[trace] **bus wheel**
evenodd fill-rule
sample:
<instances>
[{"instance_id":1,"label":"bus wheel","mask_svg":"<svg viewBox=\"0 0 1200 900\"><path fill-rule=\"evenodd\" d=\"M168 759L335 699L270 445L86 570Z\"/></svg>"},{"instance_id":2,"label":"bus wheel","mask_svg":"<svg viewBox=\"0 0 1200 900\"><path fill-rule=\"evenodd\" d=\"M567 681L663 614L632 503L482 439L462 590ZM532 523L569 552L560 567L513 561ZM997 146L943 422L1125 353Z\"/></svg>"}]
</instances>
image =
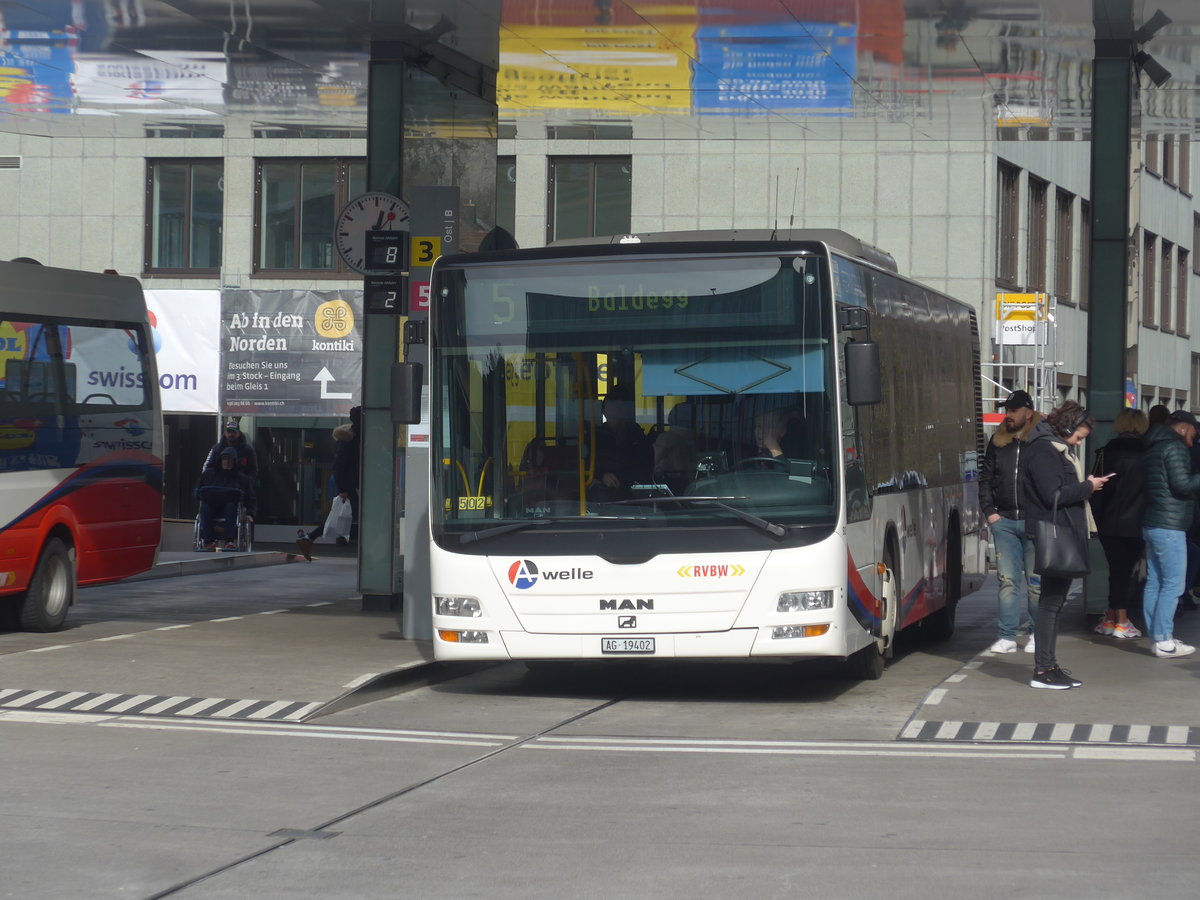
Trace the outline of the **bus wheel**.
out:
<instances>
[{"instance_id":1,"label":"bus wheel","mask_svg":"<svg viewBox=\"0 0 1200 900\"><path fill-rule=\"evenodd\" d=\"M848 660L852 675L860 680L878 680L883 676L886 658L892 657L898 609L898 579L893 560L893 555L889 548L885 555L885 572L881 585L880 597L882 606L879 633L872 643L853 654Z\"/></svg>"},{"instance_id":2,"label":"bus wheel","mask_svg":"<svg viewBox=\"0 0 1200 900\"><path fill-rule=\"evenodd\" d=\"M926 619L921 630L933 641L944 641L951 638L955 629L957 607L961 593L961 554L956 523L952 523L951 536L948 541L947 554L945 597L945 605Z\"/></svg>"},{"instance_id":3,"label":"bus wheel","mask_svg":"<svg viewBox=\"0 0 1200 900\"><path fill-rule=\"evenodd\" d=\"M28 589L22 601L19 615L20 625L23 630L33 632L52 632L61 629L74 599L75 587L75 572L71 554L59 538L51 538L45 545Z\"/></svg>"}]
</instances>

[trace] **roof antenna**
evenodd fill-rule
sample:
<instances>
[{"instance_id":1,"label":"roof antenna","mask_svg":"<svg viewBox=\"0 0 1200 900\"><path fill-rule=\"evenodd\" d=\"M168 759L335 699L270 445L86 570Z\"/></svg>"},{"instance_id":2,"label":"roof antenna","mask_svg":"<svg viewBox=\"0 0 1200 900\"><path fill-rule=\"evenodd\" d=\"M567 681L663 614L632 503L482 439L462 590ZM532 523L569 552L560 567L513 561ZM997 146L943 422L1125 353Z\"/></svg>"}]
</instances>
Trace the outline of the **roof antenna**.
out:
<instances>
[{"instance_id":1,"label":"roof antenna","mask_svg":"<svg viewBox=\"0 0 1200 900\"><path fill-rule=\"evenodd\" d=\"M776 239L778 227L779 197L779 192L780 178L778 174L776 177L776 186L774 206L774 224L771 236L772 241Z\"/></svg>"},{"instance_id":2,"label":"roof antenna","mask_svg":"<svg viewBox=\"0 0 1200 900\"><path fill-rule=\"evenodd\" d=\"M793 197L791 211L789 218L789 230L792 230L794 226L794 215L796 202L796 198L798 186L799 170L797 166L795 174Z\"/></svg>"}]
</instances>

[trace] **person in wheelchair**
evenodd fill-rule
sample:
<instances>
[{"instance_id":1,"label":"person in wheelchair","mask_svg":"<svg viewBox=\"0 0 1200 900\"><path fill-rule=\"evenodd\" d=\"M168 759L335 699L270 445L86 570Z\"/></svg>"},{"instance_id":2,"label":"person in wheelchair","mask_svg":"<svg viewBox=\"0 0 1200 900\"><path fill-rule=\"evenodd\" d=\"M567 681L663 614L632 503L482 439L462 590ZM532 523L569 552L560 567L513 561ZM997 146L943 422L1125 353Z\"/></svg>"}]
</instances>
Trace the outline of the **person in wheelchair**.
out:
<instances>
[{"instance_id":1,"label":"person in wheelchair","mask_svg":"<svg viewBox=\"0 0 1200 900\"><path fill-rule=\"evenodd\" d=\"M215 519L224 518L224 547L228 550L237 549L236 524L238 520L238 507L242 506L245 522L252 523L256 514L256 499L251 479L237 470L238 452L234 447L226 447L220 452L218 467L204 471L198 488L200 503L200 537L205 550L213 550L216 546Z\"/></svg>"}]
</instances>

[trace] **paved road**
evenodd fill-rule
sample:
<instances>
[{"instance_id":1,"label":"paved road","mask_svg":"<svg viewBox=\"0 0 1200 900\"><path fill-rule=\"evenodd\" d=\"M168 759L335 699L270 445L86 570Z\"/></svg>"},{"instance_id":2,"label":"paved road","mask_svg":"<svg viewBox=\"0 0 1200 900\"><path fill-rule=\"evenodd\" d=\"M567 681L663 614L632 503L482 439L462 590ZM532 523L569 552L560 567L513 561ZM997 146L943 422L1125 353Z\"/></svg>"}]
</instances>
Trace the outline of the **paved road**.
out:
<instances>
[{"instance_id":1,"label":"paved road","mask_svg":"<svg viewBox=\"0 0 1200 900\"><path fill-rule=\"evenodd\" d=\"M936 715L1095 724L1145 721L1156 729L1198 723L1193 688L1200 664L1164 665L1076 630L1063 643L1089 687L1050 699L1019 684L1028 659L979 655L990 639L992 603L987 594L964 603L957 637L940 646L909 638L880 683L851 682L829 665L620 664L531 673L516 663L434 675L434 682L394 676L388 665L421 665L419 648L397 638L394 619L353 608L353 564L340 560L86 590L70 630L56 635L0 634L0 714L0 733L11 772L0 824L5 860L0 895L16 897L722 897L726 896L1063 897L1192 896L1199 871L1191 826L1197 795L1196 752L1190 731L1147 730L1146 740L1090 740L1036 728L1025 740L959 740ZM284 700L318 704L299 720L260 716ZM187 716L168 704L218 696L234 704ZM1172 712L1130 699L1158 691L1185 698ZM1097 718L1116 699L1132 716ZM357 682L376 686L328 707Z\"/></svg>"}]
</instances>

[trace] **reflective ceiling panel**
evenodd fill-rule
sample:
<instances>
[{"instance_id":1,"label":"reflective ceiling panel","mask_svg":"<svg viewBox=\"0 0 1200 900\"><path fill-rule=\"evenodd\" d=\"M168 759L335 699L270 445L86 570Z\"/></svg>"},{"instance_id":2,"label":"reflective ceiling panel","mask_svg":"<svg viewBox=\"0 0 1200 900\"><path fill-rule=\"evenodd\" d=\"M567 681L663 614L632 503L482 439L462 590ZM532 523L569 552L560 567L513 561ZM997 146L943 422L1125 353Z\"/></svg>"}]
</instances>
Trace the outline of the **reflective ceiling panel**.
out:
<instances>
[{"instance_id":1,"label":"reflective ceiling panel","mask_svg":"<svg viewBox=\"0 0 1200 900\"><path fill-rule=\"evenodd\" d=\"M366 120L366 64L371 39L434 45L492 64L500 57L496 82L502 134L695 140L766 136L811 140L972 140L1009 128L1025 139L1080 139L1088 129L1094 31L1091 0L696 0L374 0L0 0L0 130L49 135L178 133L220 135L230 126L281 135L362 134ZM1136 28L1160 9L1172 20L1143 46L1171 77L1159 88L1143 73L1138 94L1143 112L1177 131L1196 132L1200 39L1200 3L1195 0L1134 3ZM425 130L453 129L440 110L417 113Z\"/></svg>"}]
</instances>

